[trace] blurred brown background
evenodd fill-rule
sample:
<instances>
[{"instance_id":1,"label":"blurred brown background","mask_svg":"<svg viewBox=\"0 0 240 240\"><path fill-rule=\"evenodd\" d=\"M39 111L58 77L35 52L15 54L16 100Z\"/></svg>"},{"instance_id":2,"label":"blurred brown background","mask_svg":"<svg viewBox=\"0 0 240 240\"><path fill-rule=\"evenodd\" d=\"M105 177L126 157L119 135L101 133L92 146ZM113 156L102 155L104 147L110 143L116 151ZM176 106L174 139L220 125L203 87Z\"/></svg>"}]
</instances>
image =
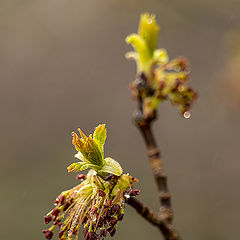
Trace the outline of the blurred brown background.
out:
<instances>
[{"instance_id":1,"label":"blurred brown background","mask_svg":"<svg viewBox=\"0 0 240 240\"><path fill-rule=\"evenodd\" d=\"M163 153L175 210L175 223L184 240L237 240L240 234L240 193L239 189L240 173L239 149L240 115L240 0L208 0L196 1L184 0L180 1L154 0L145 1L137 0L0 0L0 121L1 125L0 146L1 155L0 168L0 214L0 240L44 239L41 229L45 228L42 217L53 207L52 202L60 192L77 184L74 174L67 174L66 167L72 162L75 151L71 143L71 132L80 127L89 135L99 123L106 123L108 128L108 137L106 147L106 155L111 156L120 162L126 171L140 179L141 199L154 208L158 208L156 189L147 160L143 142L138 132L131 122L131 115L135 108L135 103L131 99L127 86L135 78L135 63L126 61L123 56L131 48L125 44L124 39L129 33L136 32L140 13L147 11L155 13L161 27L159 42L159 46L167 49L171 59L184 54L191 63L191 84L199 93L200 97L192 111L192 117L187 120L182 118L176 108L167 103L160 106L158 122L154 125L157 139ZM129 206L124 221L120 224L115 239L161 239L158 231L136 214Z\"/></svg>"}]
</instances>

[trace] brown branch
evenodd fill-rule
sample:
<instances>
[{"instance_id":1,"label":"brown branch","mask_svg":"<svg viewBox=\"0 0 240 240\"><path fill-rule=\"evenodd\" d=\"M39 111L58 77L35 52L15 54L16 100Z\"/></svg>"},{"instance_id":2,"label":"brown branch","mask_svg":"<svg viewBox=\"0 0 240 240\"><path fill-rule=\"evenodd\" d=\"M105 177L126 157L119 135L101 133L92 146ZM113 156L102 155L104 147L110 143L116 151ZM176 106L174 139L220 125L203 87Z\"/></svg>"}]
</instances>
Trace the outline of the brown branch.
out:
<instances>
[{"instance_id":1,"label":"brown branch","mask_svg":"<svg viewBox=\"0 0 240 240\"><path fill-rule=\"evenodd\" d=\"M149 160L155 180L157 184L159 194L160 204L160 215L161 219L165 219L169 221L170 222L172 222L173 212L171 205L171 196L168 189L167 182L167 176L164 170L163 165L163 160L162 162L160 151L159 151L151 129L151 122L149 121L143 121L145 122L138 125L138 126L145 141L145 143L147 148Z\"/></svg>"},{"instance_id":2,"label":"brown branch","mask_svg":"<svg viewBox=\"0 0 240 240\"><path fill-rule=\"evenodd\" d=\"M161 231L166 240L179 240L180 237L175 229L172 224L173 212L171 204L171 196L168 189L167 182L167 176L164 170L160 150L159 150L152 131L152 124L156 117L156 111L152 114L144 115L144 109L143 105L142 92L146 92L147 88L148 88L147 83L148 82L146 76L142 73L137 76L138 106L138 110L135 116L135 123L142 135L147 149L148 155L149 160L155 180L157 184L160 202L159 217L159 222L157 225ZM146 206L137 204L135 200L135 204L134 206L138 212L147 220L155 225L151 220L153 219L143 215L145 210L151 217L155 216L153 212L148 208Z\"/></svg>"},{"instance_id":3,"label":"brown branch","mask_svg":"<svg viewBox=\"0 0 240 240\"><path fill-rule=\"evenodd\" d=\"M180 239L178 234L176 232L172 225L166 220L161 219L160 217L155 214L153 210L145 205L135 198L131 197L127 200L127 202L128 204L134 208L135 208L138 213L146 220L152 224L152 225L157 226L164 236L166 240L176 240Z\"/></svg>"}]
</instances>

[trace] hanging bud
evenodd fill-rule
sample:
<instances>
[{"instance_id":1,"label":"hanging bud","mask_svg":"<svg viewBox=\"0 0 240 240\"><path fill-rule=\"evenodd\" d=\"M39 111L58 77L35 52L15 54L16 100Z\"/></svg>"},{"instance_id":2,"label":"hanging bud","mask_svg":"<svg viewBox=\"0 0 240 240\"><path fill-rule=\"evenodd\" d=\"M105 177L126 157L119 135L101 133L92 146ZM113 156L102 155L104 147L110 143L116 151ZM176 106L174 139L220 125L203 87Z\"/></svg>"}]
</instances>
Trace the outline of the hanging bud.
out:
<instances>
[{"instance_id":1,"label":"hanging bud","mask_svg":"<svg viewBox=\"0 0 240 240\"><path fill-rule=\"evenodd\" d=\"M53 236L53 232L49 230L44 230L42 231L47 239L51 239Z\"/></svg>"},{"instance_id":2,"label":"hanging bud","mask_svg":"<svg viewBox=\"0 0 240 240\"><path fill-rule=\"evenodd\" d=\"M53 216L48 215L46 216L44 216L44 223L47 224L53 220L52 217Z\"/></svg>"},{"instance_id":3,"label":"hanging bud","mask_svg":"<svg viewBox=\"0 0 240 240\"><path fill-rule=\"evenodd\" d=\"M86 179L86 175L84 174L79 174L76 176L77 180L85 180Z\"/></svg>"}]
</instances>

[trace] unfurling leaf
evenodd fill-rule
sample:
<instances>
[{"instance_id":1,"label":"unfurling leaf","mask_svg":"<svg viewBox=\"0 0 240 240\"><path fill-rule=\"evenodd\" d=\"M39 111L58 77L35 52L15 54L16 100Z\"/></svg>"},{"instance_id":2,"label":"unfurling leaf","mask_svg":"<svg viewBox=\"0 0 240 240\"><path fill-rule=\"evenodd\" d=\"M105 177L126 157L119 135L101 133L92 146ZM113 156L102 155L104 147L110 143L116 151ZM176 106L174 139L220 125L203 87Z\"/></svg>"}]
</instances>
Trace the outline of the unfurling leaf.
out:
<instances>
[{"instance_id":1,"label":"unfurling leaf","mask_svg":"<svg viewBox=\"0 0 240 240\"><path fill-rule=\"evenodd\" d=\"M107 158L105 158L105 163L103 167L101 168L100 172L113 174L117 176L120 176L122 173L122 169L119 163L113 159L109 157Z\"/></svg>"},{"instance_id":2,"label":"unfurling leaf","mask_svg":"<svg viewBox=\"0 0 240 240\"><path fill-rule=\"evenodd\" d=\"M72 142L78 152L75 157L82 161L80 162L74 163L69 166L68 169L69 172L79 172L88 168L89 167L96 171L99 174L104 174L102 175L111 174L118 176L122 175L122 168L118 162L110 158L104 158L104 145L106 140L107 132L104 124L100 124L95 130L93 136L90 134L88 138L79 128L81 138L75 133L73 133L73 138Z\"/></svg>"},{"instance_id":3,"label":"unfurling leaf","mask_svg":"<svg viewBox=\"0 0 240 240\"><path fill-rule=\"evenodd\" d=\"M90 164L83 162L79 162L71 164L68 168L68 172L78 172L82 171L86 169L90 166Z\"/></svg>"},{"instance_id":4,"label":"unfurling leaf","mask_svg":"<svg viewBox=\"0 0 240 240\"><path fill-rule=\"evenodd\" d=\"M105 143L107 135L107 130L106 132L105 124L102 124L97 127L96 128L94 132L93 137L94 141L98 144L99 147L102 151L103 154L103 147Z\"/></svg>"}]
</instances>

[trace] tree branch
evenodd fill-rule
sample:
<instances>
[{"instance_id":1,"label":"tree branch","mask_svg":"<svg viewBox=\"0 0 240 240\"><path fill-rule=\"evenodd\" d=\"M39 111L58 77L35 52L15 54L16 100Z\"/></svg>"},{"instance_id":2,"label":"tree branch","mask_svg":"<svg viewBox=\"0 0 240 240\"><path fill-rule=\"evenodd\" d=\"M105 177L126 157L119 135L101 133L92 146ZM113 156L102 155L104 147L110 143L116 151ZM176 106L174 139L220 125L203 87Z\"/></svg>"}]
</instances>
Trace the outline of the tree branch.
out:
<instances>
[{"instance_id":1,"label":"tree branch","mask_svg":"<svg viewBox=\"0 0 240 240\"><path fill-rule=\"evenodd\" d=\"M172 224L173 214L171 203L171 197L170 193L168 189L167 180L167 176L164 170L163 165L163 161L152 131L152 124L156 117L156 111L152 114L144 115L144 109L142 96L141 91L146 92L147 87L147 78L144 73L137 75L138 95L138 109L134 119L136 125L140 131L145 143L148 155L149 160L155 180L157 184L159 197L160 201L159 216L159 221L153 221L155 219L155 215L152 210L143 205L141 205L135 201L131 206L135 207L139 214L143 216L147 220L153 224L158 226L166 240L179 240L180 237L175 229ZM143 214L145 212L146 216Z\"/></svg>"},{"instance_id":2,"label":"tree branch","mask_svg":"<svg viewBox=\"0 0 240 240\"><path fill-rule=\"evenodd\" d=\"M179 236L171 224L166 220L162 219L154 213L154 211L150 208L145 205L135 198L131 197L127 200L127 203L131 206L136 209L136 210L142 217L153 225L159 228L159 229L162 233L164 236L166 240L179 240L180 238Z\"/></svg>"}]
</instances>

